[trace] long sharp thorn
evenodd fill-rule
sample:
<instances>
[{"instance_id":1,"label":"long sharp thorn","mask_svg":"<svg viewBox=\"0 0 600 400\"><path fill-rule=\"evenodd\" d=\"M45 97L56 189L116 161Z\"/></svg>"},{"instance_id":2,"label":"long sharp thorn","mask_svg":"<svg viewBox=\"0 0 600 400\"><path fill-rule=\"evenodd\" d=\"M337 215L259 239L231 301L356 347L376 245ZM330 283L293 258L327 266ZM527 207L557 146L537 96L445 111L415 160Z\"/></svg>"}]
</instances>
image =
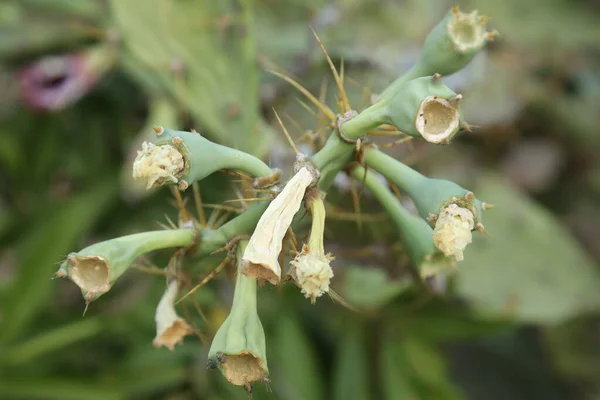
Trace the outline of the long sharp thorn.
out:
<instances>
[{"instance_id":1,"label":"long sharp thorn","mask_svg":"<svg viewBox=\"0 0 600 400\"><path fill-rule=\"evenodd\" d=\"M176 305L192 294L215 277L227 264L232 259L228 255L222 262L197 285L175 303Z\"/></svg>"},{"instance_id":2,"label":"long sharp thorn","mask_svg":"<svg viewBox=\"0 0 600 400\"><path fill-rule=\"evenodd\" d=\"M291 136L286 128L283 123L275 109L273 107L273 111L279 124L283 131L290 145L296 154L300 154L300 153L293 140Z\"/></svg>"},{"instance_id":3,"label":"long sharp thorn","mask_svg":"<svg viewBox=\"0 0 600 400\"><path fill-rule=\"evenodd\" d=\"M319 46L323 52L325 56L331 70L334 76L335 81L337 86L340 93L342 103L344 106L346 112L351 110L347 96L343 86L343 83L335 67L324 46L320 40L315 30L311 26L310 28Z\"/></svg>"},{"instance_id":4,"label":"long sharp thorn","mask_svg":"<svg viewBox=\"0 0 600 400\"><path fill-rule=\"evenodd\" d=\"M194 182L192 186L193 188L194 200L198 215L198 219L202 227L206 227L206 218L203 205L202 199L198 182Z\"/></svg>"},{"instance_id":5,"label":"long sharp thorn","mask_svg":"<svg viewBox=\"0 0 600 400\"><path fill-rule=\"evenodd\" d=\"M286 81L290 84L305 96L309 100L321 111L322 111L329 120L335 121L336 116L333 112L329 107L322 103L306 89L294 80L282 74L272 70L267 71L277 76Z\"/></svg>"}]
</instances>

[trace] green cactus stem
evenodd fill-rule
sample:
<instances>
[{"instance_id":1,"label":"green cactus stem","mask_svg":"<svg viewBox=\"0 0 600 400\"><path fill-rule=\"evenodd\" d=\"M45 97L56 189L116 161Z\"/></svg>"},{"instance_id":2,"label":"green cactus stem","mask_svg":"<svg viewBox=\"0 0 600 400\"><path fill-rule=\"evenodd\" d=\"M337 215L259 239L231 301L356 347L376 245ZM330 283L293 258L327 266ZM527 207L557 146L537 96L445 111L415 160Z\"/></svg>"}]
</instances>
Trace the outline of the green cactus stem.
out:
<instances>
[{"instance_id":1,"label":"green cactus stem","mask_svg":"<svg viewBox=\"0 0 600 400\"><path fill-rule=\"evenodd\" d=\"M353 177L359 181L363 182L368 189L377 199L390 217L398 233L411 262L419 270L421 277L426 278L435 274L441 271L450 271L452 264L435 246L432 238L433 232L432 228L421 218L412 214L402 206L399 201L390 190L381 183L372 172L365 175L365 169L360 166L356 166L352 171Z\"/></svg>"},{"instance_id":2,"label":"green cactus stem","mask_svg":"<svg viewBox=\"0 0 600 400\"><path fill-rule=\"evenodd\" d=\"M438 73L442 75L450 75L464 68L483 47L496 36L497 32L486 32L486 26L487 17L479 15L476 10L468 14L460 11L458 7L454 7L432 30L426 38L420 58L414 66L390 85L379 97L384 98L396 93L399 87L406 82L413 79Z\"/></svg>"},{"instance_id":3,"label":"green cactus stem","mask_svg":"<svg viewBox=\"0 0 600 400\"><path fill-rule=\"evenodd\" d=\"M227 380L233 385L246 386L256 381L266 381L268 374L265 333L257 312L257 280L244 276L238 264L238 270L232 307L229 315L218 330L211 345L208 356L208 366L217 366ZM241 260L248 241L239 241L237 252L237 259Z\"/></svg>"},{"instance_id":4,"label":"green cactus stem","mask_svg":"<svg viewBox=\"0 0 600 400\"><path fill-rule=\"evenodd\" d=\"M69 277L81 290L87 304L109 291L114 283L130 266L137 257L154 250L176 247L189 247L194 243L196 236L195 229L178 229L170 230L152 231L129 235L93 244L78 252L69 254L56 273L55 277Z\"/></svg>"},{"instance_id":5,"label":"green cactus stem","mask_svg":"<svg viewBox=\"0 0 600 400\"><path fill-rule=\"evenodd\" d=\"M446 180L429 178L375 148L370 148L365 151L364 161L367 165L383 175L397 185L409 195L414 202L420 215L434 225L440 212L451 204L455 204L470 211L474 217L475 229L482 230L481 220L484 203L474 197L473 193L453 182Z\"/></svg>"}]
</instances>

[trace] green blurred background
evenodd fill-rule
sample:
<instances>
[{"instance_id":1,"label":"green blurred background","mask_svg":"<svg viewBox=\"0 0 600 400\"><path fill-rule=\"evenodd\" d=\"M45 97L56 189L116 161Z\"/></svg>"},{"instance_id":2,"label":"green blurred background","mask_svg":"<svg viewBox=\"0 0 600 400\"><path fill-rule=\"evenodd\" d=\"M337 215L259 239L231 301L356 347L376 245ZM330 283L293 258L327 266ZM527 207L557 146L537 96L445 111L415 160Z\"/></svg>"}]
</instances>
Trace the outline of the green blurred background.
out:
<instances>
[{"instance_id":1,"label":"green blurred background","mask_svg":"<svg viewBox=\"0 0 600 400\"><path fill-rule=\"evenodd\" d=\"M346 85L353 105L358 109L415 61L424 37L454 3L438 0L230 0L0 0L0 399L247 399L242 388L229 386L218 372L205 370L208 343L228 311L232 294L232 271L223 273L182 305L181 312L198 332L173 351L153 348L154 310L164 288L164 278L132 269L82 317L84 303L74 283L49 279L67 253L96 241L150 229L177 217L169 190L147 193L129 178L136 147L151 135L152 124L199 131L213 140L257 154L274 166L288 168L293 157L272 117L275 106L304 152L312 149L299 138L307 132L323 133L322 123L298 102L298 92L265 70L286 71L315 94L324 93L329 105L335 104L333 79L308 27L315 28L337 66L344 60ZM323 297L313 306L292 285L261 289L258 310L266 330L272 392L257 383L254 398L299 400L428 399L600 399L600 158L600 2L593 0L479 0L459 3L464 10L479 9L501 35L463 71L444 79L456 91L464 94L466 119L477 127L445 148L419 143L394 147L389 151L429 176L451 178L497 207L486 216L487 235L476 235L454 280L436 283L438 291L410 282L410 267L375 201L363 192L361 229L353 219L347 179L341 175L327 199L339 212L330 214L326 247L336 255L334 289L363 312L355 313ZM235 198L233 178L220 172L200 183L205 204ZM194 265L190 280L196 283L219 263L216 259ZM170 254L160 252L144 263L163 267ZM213 214L213 222L230 218L232 214Z\"/></svg>"}]
</instances>

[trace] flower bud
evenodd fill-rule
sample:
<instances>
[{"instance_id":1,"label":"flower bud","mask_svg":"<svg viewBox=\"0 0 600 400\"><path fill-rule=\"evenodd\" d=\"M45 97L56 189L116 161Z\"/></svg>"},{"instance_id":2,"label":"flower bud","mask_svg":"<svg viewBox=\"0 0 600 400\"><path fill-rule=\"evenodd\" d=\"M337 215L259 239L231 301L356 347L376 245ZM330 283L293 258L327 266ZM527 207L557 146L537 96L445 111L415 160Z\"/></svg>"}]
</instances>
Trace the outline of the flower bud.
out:
<instances>
[{"instance_id":1,"label":"flower bud","mask_svg":"<svg viewBox=\"0 0 600 400\"><path fill-rule=\"evenodd\" d=\"M302 167L288 182L280 193L271 202L257 224L242 258L242 271L247 277L266 280L275 285L280 283L281 275L281 268L278 261L278 257L281 251L283 239L295 215L299 209L306 190L315 181L316 177L308 167Z\"/></svg>"},{"instance_id":2,"label":"flower bud","mask_svg":"<svg viewBox=\"0 0 600 400\"><path fill-rule=\"evenodd\" d=\"M264 330L257 313L257 280L246 277L241 271L241 264L239 262L233 302L229 315L218 330L212 342L208 357L210 365L216 365L229 382L234 385L245 386L255 381L264 380L268 375L268 371L266 355L266 344ZM238 259L244 250L246 242L242 241L238 244Z\"/></svg>"},{"instance_id":3,"label":"flower bud","mask_svg":"<svg viewBox=\"0 0 600 400\"><path fill-rule=\"evenodd\" d=\"M156 310L155 317L157 333L153 343L154 347L159 347L164 346L173 352L174 346L182 342L185 335L192 334L192 330L183 318L177 315L174 307L174 303L178 293L179 285L177 281L173 280L169 284L158 305Z\"/></svg>"},{"instance_id":4,"label":"flower bud","mask_svg":"<svg viewBox=\"0 0 600 400\"><path fill-rule=\"evenodd\" d=\"M56 273L56 277L67 277L80 287L83 296L87 303L91 302L110 290L115 281L125 272L136 258L143 254L154 250L172 247L184 247L191 246L194 242L196 232L192 229L152 231L125 236L93 244L76 253L69 254Z\"/></svg>"},{"instance_id":5,"label":"flower bud","mask_svg":"<svg viewBox=\"0 0 600 400\"><path fill-rule=\"evenodd\" d=\"M312 214L312 225L308 245L304 245L302 250L291 263L292 267L290 274L300 287L303 294L314 304L317 298L323 294L329 292L329 286L333 273L330 263L333 258L330 254L325 254L323 241L325 218L325 209L323 200L320 193L310 201L309 207Z\"/></svg>"},{"instance_id":6,"label":"flower bud","mask_svg":"<svg viewBox=\"0 0 600 400\"><path fill-rule=\"evenodd\" d=\"M472 242L472 236L471 232L474 227L474 218L472 212L455 204L450 204L440 212L435 225L433 235L434 245L448 257L453 257L457 261L463 261L463 251L468 244Z\"/></svg>"}]
</instances>

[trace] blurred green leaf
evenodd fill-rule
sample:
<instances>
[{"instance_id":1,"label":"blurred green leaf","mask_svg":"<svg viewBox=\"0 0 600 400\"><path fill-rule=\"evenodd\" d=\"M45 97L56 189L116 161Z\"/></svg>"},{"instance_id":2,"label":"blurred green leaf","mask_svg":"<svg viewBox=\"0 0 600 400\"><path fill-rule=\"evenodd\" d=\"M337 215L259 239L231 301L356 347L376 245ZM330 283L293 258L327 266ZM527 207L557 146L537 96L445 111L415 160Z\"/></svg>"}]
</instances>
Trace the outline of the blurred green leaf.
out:
<instances>
[{"instance_id":1,"label":"blurred green leaf","mask_svg":"<svg viewBox=\"0 0 600 400\"><path fill-rule=\"evenodd\" d=\"M4 354L0 362L7 364L15 365L28 363L41 356L68 346L72 343L90 338L100 333L103 329L103 323L101 319L97 317L92 317L63 326L57 328L34 337L22 343L11 345Z\"/></svg>"},{"instance_id":2,"label":"blurred green leaf","mask_svg":"<svg viewBox=\"0 0 600 400\"><path fill-rule=\"evenodd\" d=\"M277 367L274 372L273 384L284 398L291 400L318 400L323 398L323 372L314 349L302 326L293 314L287 313L277 320L275 335L271 348L274 353Z\"/></svg>"},{"instance_id":3,"label":"blurred green leaf","mask_svg":"<svg viewBox=\"0 0 600 400\"><path fill-rule=\"evenodd\" d=\"M355 317L352 322L347 322L340 331L345 333L339 339L337 346L336 361L334 366L333 387L333 394L332 398L335 400L368 400L370 396L369 377L370 373L369 360L367 353L364 322Z\"/></svg>"},{"instance_id":4,"label":"blurred green leaf","mask_svg":"<svg viewBox=\"0 0 600 400\"><path fill-rule=\"evenodd\" d=\"M115 200L117 184L115 176L110 176L106 180L98 182L87 191L71 198L51 211L47 218L38 222L36 229L32 231L18 243L16 251L18 259L18 275L13 286L5 297L11 300L2 305L4 321L3 328L0 334L2 342L7 343L19 336L35 316L40 306L49 299L55 283L50 279L57 268L56 263L66 256L85 233L89 232L91 227L111 202Z\"/></svg>"},{"instance_id":5,"label":"blurred green leaf","mask_svg":"<svg viewBox=\"0 0 600 400\"><path fill-rule=\"evenodd\" d=\"M485 213L483 222L490 235L474 235L474 241L466 250L465 260L461 263L457 281L457 292L482 311L507 318L512 317L519 321L535 323L556 323L580 314L600 310L600 276L594 264L576 241L556 219L540 206L507 184L498 175L488 174L481 177L481 183L475 191L477 197L495 204L496 208Z\"/></svg>"},{"instance_id":6,"label":"blurred green leaf","mask_svg":"<svg viewBox=\"0 0 600 400\"><path fill-rule=\"evenodd\" d=\"M384 270L377 268L369 268L358 266L349 266L345 274L341 293L347 301L360 309L369 310L374 310L382 307L405 290L412 286L412 281L396 281L390 280Z\"/></svg>"},{"instance_id":7,"label":"blurred green leaf","mask_svg":"<svg viewBox=\"0 0 600 400\"><path fill-rule=\"evenodd\" d=\"M72 381L59 377L51 377L53 378L18 380L0 380L0 391L2 398L20 400L118 400L127 398L122 393L115 389L98 383L83 383L80 381Z\"/></svg>"}]
</instances>

